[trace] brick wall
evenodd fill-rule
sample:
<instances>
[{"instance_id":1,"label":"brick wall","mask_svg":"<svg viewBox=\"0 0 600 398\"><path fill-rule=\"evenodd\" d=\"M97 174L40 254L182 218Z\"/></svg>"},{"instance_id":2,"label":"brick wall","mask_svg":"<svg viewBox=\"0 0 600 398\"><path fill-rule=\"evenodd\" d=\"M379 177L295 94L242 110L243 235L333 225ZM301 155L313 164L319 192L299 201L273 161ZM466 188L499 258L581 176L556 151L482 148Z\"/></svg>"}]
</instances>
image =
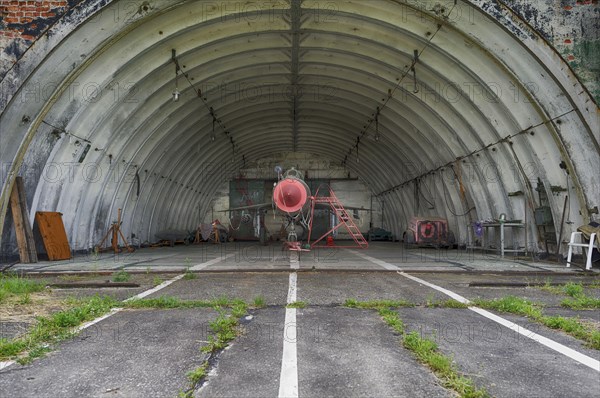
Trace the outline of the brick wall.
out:
<instances>
[{"instance_id":1,"label":"brick wall","mask_svg":"<svg viewBox=\"0 0 600 398\"><path fill-rule=\"evenodd\" d=\"M53 22L67 11L69 7L68 1L26 0L4 0L0 6L0 38L10 38L8 39L21 38L27 41L33 41L41 34L49 24L46 22Z\"/></svg>"},{"instance_id":2,"label":"brick wall","mask_svg":"<svg viewBox=\"0 0 600 398\"><path fill-rule=\"evenodd\" d=\"M34 42L50 27L72 8L83 0L52 1L48 0L0 0L0 81L6 73L21 57Z\"/></svg>"}]
</instances>

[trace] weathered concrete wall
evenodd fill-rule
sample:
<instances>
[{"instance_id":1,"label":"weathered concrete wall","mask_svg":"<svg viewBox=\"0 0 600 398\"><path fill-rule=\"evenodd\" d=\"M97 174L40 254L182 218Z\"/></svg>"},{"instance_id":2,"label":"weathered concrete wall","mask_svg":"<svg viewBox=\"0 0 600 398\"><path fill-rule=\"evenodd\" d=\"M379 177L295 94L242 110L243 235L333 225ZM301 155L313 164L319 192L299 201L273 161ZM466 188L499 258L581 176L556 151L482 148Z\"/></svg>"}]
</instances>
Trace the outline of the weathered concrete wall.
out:
<instances>
[{"instance_id":1,"label":"weathered concrete wall","mask_svg":"<svg viewBox=\"0 0 600 398\"><path fill-rule=\"evenodd\" d=\"M504 5L538 32L568 63L595 99L596 103L600 103L600 7L597 0L491 0L480 6L489 12L493 9L501 9ZM45 34L53 34L49 29L61 19L71 19L70 29L75 29L82 20L73 12L75 7L81 9L87 6L99 7L110 1L82 0L66 0L60 1L38 0L5 0L0 6L0 81L38 38ZM132 7L138 6L132 3Z\"/></svg>"},{"instance_id":2,"label":"weathered concrete wall","mask_svg":"<svg viewBox=\"0 0 600 398\"><path fill-rule=\"evenodd\" d=\"M546 40L555 48L568 63L595 99L596 103L600 104L600 7L597 0L502 0L507 6L529 24Z\"/></svg>"},{"instance_id":3,"label":"weathered concrete wall","mask_svg":"<svg viewBox=\"0 0 600 398\"><path fill-rule=\"evenodd\" d=\"M69 1L13 0L2 1L0 12L0 79L4 78L6 73L22 56L37 38L44 34L47 30L80 1L73 0Z\"/></svg>"},{"instance_id":4,"label":"weathered concrete wall","mask_svg":"<svg viewBox=\"0 0 600 398\"><path fill-rule=\"evenodd\" d=\"M93 15L99 15L98 12L112 0L70 0L64 1L32 0L5 0L0 5L0 111L3 111L10 100L26 79L52 50L66 37ZM51 91L46 86L46 91L37 96L50 95ZM55 86L58 82L49 82Z\"/></svg>"}]
</instances>

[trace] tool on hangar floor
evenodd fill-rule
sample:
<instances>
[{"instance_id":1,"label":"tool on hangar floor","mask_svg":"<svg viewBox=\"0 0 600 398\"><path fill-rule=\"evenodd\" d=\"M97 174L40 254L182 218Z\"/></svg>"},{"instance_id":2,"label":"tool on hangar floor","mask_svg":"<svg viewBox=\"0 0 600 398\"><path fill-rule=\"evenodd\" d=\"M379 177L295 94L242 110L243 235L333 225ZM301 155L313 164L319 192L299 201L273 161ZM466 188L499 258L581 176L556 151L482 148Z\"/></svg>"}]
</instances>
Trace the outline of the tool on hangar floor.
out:
<instances>
[{"instance_id":1,"label":"tool on hangar floor","mask_svg":"<svg viewBox=\"0 0 600 398\"><path fill-rule=\"evenodd\" d=\"M122 250L119 246L119 236L120 236L128 252L133 252L134 250L128 243L126 239L121 230L121 215L122 209L119 208L117 221L113 221L111 226L101 241L99 245L95 246L98 252L110 249L102 247L110 235L111 237L111 247L114 253L118 253Z\"/></svg>"}]
</instances>

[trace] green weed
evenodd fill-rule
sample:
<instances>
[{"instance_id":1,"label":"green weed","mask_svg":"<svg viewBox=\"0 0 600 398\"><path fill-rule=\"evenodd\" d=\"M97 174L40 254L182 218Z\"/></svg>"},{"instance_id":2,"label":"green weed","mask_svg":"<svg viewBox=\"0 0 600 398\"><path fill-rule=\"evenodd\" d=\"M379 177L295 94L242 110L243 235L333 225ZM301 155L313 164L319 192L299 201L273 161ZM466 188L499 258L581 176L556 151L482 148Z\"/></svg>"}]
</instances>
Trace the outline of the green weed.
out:
<instances>
[{"instance_id":1,"label":"green weed","mask_svg":"<svg viewBox=\"0 0 600 398\"><path fill-rule=\"evenodd\" d=\"M430 302L425 305L429 308L445 308L464 309L468 308L468 305L453 299L447 299L449 300Z\"/></svg>"},{"instance_id":2,"label":"green weed","mask_svg":"<svg viewBox=\"0 0 600 398\"><path fill-rule=\"evenodd\" d=\"M404 324L400 318L397 312L389 308L382 308L377 311L387 325L391 327L395 332L401 335L403 334L405 329Z\"/></svg>"},{"instance_id":3,"label":"green weed","mask_svg":"<svg viewBox=\"0 0 600 398\"><path fill-rule=\"evenodd\" d=\"M199 383L205 377L206 377L208 367L208 363L206 360L202 365L195 369L187 373L188 380L194 385Z\"/></svg>"},{"instance_id":4,"label":"green weed","mask_svg":"<svg viewBox=\"0 0 600 398\"><path fill-rule=\"evenodd\" d=\"M286 308L295 308L300 309L305 308L307 307L307 303L303 301L296 301L286 305Z\"/></svg>"},{"instance_id":5,"label":"green weed","mask_svg":"<svg viewBox=\"0 0 600 398\"><path fill-rule=\"evenodd\" d=\"M445 387L452 389L458 393L460 397L469 398L479 398L490 397L485 389L480 389L475 386L473 381L460 373L453 364L451 359L439 352L437 344L432 340L420 337L416 330L405 335L403 341L403 345L408 349L414 353L418 360L430 367L434 372L442 381Z\"/></svg>"},{"instance_id":6,"label":"green weed","mask_svg":"<svg viewBox=\"0 0 600 398\"><path fill-rule=\"evenodd\" d=\"M472 300L473 304L482 308L495 310L501 312L511 313L528 317L537 320L541 318L542 312L540 306L520 297L510 296L509 296L498 299L492 300L476 299Z\"/></svg>"},{"instance_id":7,"label":"green weed","mask_svg":"<svg viewBox=\"0 0 600 398\"><path fill-rule=\"evenodd\" d=\"M264 297L262 296L258 296L254 298L253 303L253 307L258 308L262 308L266 307L266 301Z\"/></svg>"},{"instance_id":8,"label":"green weed","mask_svg":"<svg viewBox=\"0 0 600 398\"><path fill-rule=\"evenodd\" d=\"M582 295L583 293L583 286L579 283L580 284L576 284L574 283L570 282L563 286L563 292L568 295L572 297L576 297Z\"/></svg>"},{"instance_id":9,"label":"green weed","mask_svg":"<svg viewBox=\"0 0 600 398\"><path fill-rule=\"evenodd\" d=\"M454 390L463 398L487 398L489 395L486 390L477 388L472 380L461 374L453 364L451 359L438 351L438 346L433 340L421 338L417 332L406 333L404 324L400 318L399 313L392 308L411 307L415 305L404 300L394 301L388 301L387 300L360 302L353 299L348 299L344 304L348 308L377 309L379 314L387 325L391 327L396 333L402 336L402 345L414 353L418 360L429 366L442 381L446 387ZM433 302L433 300L428 300L428 306L445 306L451 308L464 308L465 305L454 300L448 300L445 302Z\"/></svg>"},{"instance_id":10,"label":"green weed","mask_svg":"<svg viewBox=\"0 0 600 398\"><path fill-rule=\"evenodd\" d=\"M114 282L126 282L130 280L131 276L131 275L124 270L121 270L114 274L113 275L112 279L113 281Z\"/></svg>"},{"instance_id":11,"label":"green weed","mask_svg":"<svg viewBox=\"0 0 600 398\"><path fill-rule=\"evenodd\" d=\"M572 299L565 299L561 302L561 306L577 310L594 309L600 309L600 298L589 297L582 294Z\"/></svg>"},{"instance_id":12,"label":"green weed","mask_svg":"<svg viewBox=\"0 0 600 398\"><path fill-rule=\"evenodd\" d=\"M43 291L45 288L45 283L40 282L16 275L0 275L0 302L9 296L14 295L18 296Z\"/></svg>"},{"instance_id":13,"label":"green weed","mask_svg":"<svg viewBox=\"0 0 600 398\"><path fill-rule=\"evenodd\" d=\"M77 305L72 308L55 313L48 317L38 317L37 322L31 330L25 335L12 340L0 339L0 360L4 360L13 358L29 349L31 359L37 356L41 356L45 352L49 351L48 345L62 340L69 337L73 334L73 328L84 322L92 320L108 312L119 304L117 301L110 297L103 297L95 296L90 298L77 300L72 299L71 302Z\"/></svg>"},{"instance_id":14,"label":"green weed","mask_svg":"<svg viewBox=\"0 0 600 398\"><path fill-rule=\"evenodd\" d=\"M600 351L600 331L594 329L575 318L567 318L559 316L544 316L540 321L546 326L551 328L560 330L586 342L589 347Z\"/></svg>"},{"instance_id":15,"label":"green weed","mask_svg":"<svg viewBox=\"0 0 600 398\"><path fill-rule=\"evenodd\" d=\"M544 285L540 287L541 290L549 292L555 294L561 294L563 291L560 287L552 285L550 280L548 279L547 279L544 284Z\"/></svg>"},{"instance_id":16,"label":"green weed","mask_svg":"<svg viewBox=\"0 0 600 398\"><path fill-rule=\"evenodd\" d=\"M358 301L354 299L347 299L343 305L350 308L369 309L394 308L413 307L416 305L406 300L380 300L362 301Z\"/></svg>"},{"instance_id":17,"label":"green weed","mask_svg":"<svg viewBox=\"0 0 600 398\"><path fill-rule=\"evenodd\" d=\"M164 282L160 277L156 276L153 279L153 285L156 286L157 286L163 283Z\"/></svg>"},{"instance_id":18,"label":"green weed","mask_svg":"<svg viewBox=\"0 0 600 398\"><path fill-rule=\"evenodd\" d=\"M532 303L524 299L511 296L495 300L487 300L477 299L472 301L479 307L526 316L551 328L561 330L570 335L584 341L589 347L600 350L600 331L596 330L593 326L585 324L575 318L567 318L559 316L544 316L540 305ZM562 302L564 306L566 302L574 308L578 307L574 304L579 300L593 299L581 295L573 300L568 299Z\"/></svg>"},{"instance_id":19,"label":"green weed","mask_svg":"<svg viewBox=\"0 0 600 398\"><path fill-rule=\"evenodd\" d=\"M215 302L206 300L182 300L174 297L164 296L155 298L131 300L123 304L127 308L148 308L163 309L186 308L211 308L215 306Z\"/></svg>"},{"instance_id":20,"label":"green weed","mask_svg":"<svg viewBox=\"0 0 600 398\"><path fill-rule=\"evenodd\" d=\"M183 279L188 280L192 280L197 278L197 275L193 272L191 271L189 267L188 267L185 272L183 278Z\"/></svg>"},{"instance_id":21,"label":"green weed","mask_svg":"<svg viewBox=\"0 0 600 398\"><path fill-rule=\"evenodd\" d=\"M231 315L236 318L240 318L246 315L247 311L247 306L245 302L241 301L237 301L235 302L234 302L231 308Z\"/></svg>"},{"instance_id":22,"label":"green weed","mask_svg":"<svg viewBox=\"0 0 600 398\"><path fill-rule=\"evenodd\" d=\"M220 312L219 316L213 321L209 323L209 325L214 334L209 336L207 345L202 347L200 350L206 353L213 353L224 349L230 341L234 339L237 335L237 327L238 323L237 318L228 315L223 312Z\"/></svg>"},{"instance_id":23,"label":"green weed","mask_svg":"<svg viewBox=\"0 0 600 398\"><path fill-rule=\"evenodd\" d=\"M0 339L0 360L4 360L9 359L15 356L25 350L28 346L27 341L23 340L16 340Z\"/></svg>"},{"instance_id":24,"label":"green weed","mask_svg":"<svg viewBox=\"0 0 600 398\"><path fill-rule=\"evenodd\" d=\"M26 293L22 295L19 300L19 304L24 305L29 304L32 302L31 295L28 293Z\"/></svg>"}]
</instances>

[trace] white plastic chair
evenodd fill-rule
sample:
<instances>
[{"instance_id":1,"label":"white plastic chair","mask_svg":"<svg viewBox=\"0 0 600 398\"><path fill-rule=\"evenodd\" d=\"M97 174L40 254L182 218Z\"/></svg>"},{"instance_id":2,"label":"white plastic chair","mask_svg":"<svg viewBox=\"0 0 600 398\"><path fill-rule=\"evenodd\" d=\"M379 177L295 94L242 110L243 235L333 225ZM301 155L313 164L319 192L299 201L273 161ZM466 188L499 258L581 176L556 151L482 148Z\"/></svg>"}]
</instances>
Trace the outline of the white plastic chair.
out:
<instances>
[{"instance_id":1,"label":"white plastic chair","mask_svg":"<svg viewBox=\"0 0 600 398\"><path fill-rule=\"evenodd\" d=\"M582 232L573 232L570 239L567 259L567 267L571 267L571 261L573 249L574 247L578 247L587 248L587 258L585 268L586 270L590 270L592 267L592 263L591 261L592 257L592 253L596 239L596 233L592 233L590 237L589 243L575 243L575 237L580 235L580 241L583 242L583 236Z\"/></svg>"}]
</instances>

